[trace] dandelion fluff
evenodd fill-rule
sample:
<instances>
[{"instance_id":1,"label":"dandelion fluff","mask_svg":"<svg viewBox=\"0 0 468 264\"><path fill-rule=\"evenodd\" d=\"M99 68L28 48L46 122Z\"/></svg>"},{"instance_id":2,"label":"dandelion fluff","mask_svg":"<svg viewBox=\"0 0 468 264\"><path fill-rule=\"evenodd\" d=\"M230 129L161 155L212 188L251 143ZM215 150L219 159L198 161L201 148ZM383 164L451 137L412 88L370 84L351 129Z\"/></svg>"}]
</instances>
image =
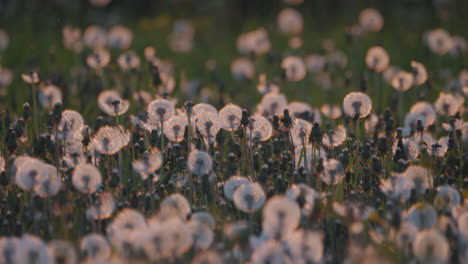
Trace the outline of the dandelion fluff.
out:
<instances>
[{"instance_id":1,"label":"dandelion fluff","mask_svg":"<svg viewBox=\"0 0 468 264\"><path fill-rule=\"evenodd\" d=\"M96 151L102 154L107 155L111 155L115 154L119 151L124 147L128 145L130 141L130 132L125 130L121 127L115 127L105 126L100 128L98 132L94 135L91 141Z\"/></svg>"},{"instance_id":2,"label":"dandelion fluff","mask_svg":"<svg viewBox=\"0 0 468 264\"><path fill-rule=\"evenodd\" d=\"M46 244L39 238L33 235L26 234L22 236L18 244L18 248L15 252L15 257L16 263L31 263L38 264L47 263L51 263L52 260Z\"/></svg>"},{"instance_id":3,"label":"dandelion fluff","mask_svg":"<svg viewBox=\"0 0 468 264\"><path fill-rule=\"evenodd\" d=\"M86 210L86 215L88 219L95 220L101 220L105 219L110 218L115 208L115 202L113 197L111 193L105 192L107 193L101 193L93 205Z\"/></svg>"},{"instance_id":4,"label":"dandelion fluff","mask_svg":"<svg viewBox=\"0 0 468 264\"><path fill-rule=\"evenodd\" d=\"M250 183L250 180L245 177L241 176L231 176L224 184L224 194L226 197L228 199L232 201L234 196L235 191L242 185L248 183Z\"/></svg>"},{"instance_id":5,"label":"dandelion fluff","mask_svg":"<svg viewBox=\"0 0 468 264\"><path fill-rule=\"evenodd\" d=\"M231 104L228 104L219 111L219 115L221 123L222 128L228 131L232 131L237 130L240 125L240 121L242 117L242 110L239 106Z\"/></svg>"},{"instance_id":6,"label":"dandelion fluff","mask_svg":"<svg viewBox=\"0 0 468 264\"><path fill-rule=\"evenodd\" d=\"M75 188L79 191L85 193L93 193L97 191L102 182L102 177L100 171L94 165L87 163L79 165L74 169L72 176L72 182Z\"/></svg>"},{"instance_id":7,"label":"dandelion fluff","mask_svg":"<svg viewBox=\"0 0 468 264\"><path fill-rule=\"evenodd\" d=\"M127 112L129 108L130 105L128 100L126 100L122 99L120 95L117 91L113 90L105 90L100 93L98 97L98 104L100 109L107 114L111 116L119 116Z\"/></svg>"},{"instance_id":8,"label":"dandelion fluff","mask_svg":"<svg viewBox=\"0 0 468 264\"><path fill-rule=\"evenodd\" d=\"M111 254L111 248L103 235L95 233L92 233L87 235L81 240L80 245L80 249L84 256L88 259L96 260L97 261L101 260L105 260L109 258Z\"/></svg>"},{"instance_id":9,"label":"dandelion fluff","mask_svg":"<svg viewBox=\"0 0 468 264\"><path fill-rule=\"evenodd\" d=\"M268 236L272 238L281 237L286 237L290 233L296 229L299 224L301 213L300 209L297 203L284 196L276 195L269 199L265 205L263 209L263 232Z\"/></svg>"},{"instance_id":10,"label":"dandelion fluff","mask_svg":"<svg viewBox=\"0 0 468 264\"><path fill-rule=\"evenodd\" d=\"M233 200L236 207L240 210L247 213L251 213L256 211L260 209L263 205L265 201L266 197L264 192L260 184L256 183L252 183L248 182L250 183L245 183L239 186L234 193Z\"/></svg>"},{"instance_id":11,"label":"dandelion fluff","mask_svg":"<svg viewBox=\"0 0 468 264\"><path fill-rule=\"evenodd\" d=\"M164 124L164 134L170 141L175 142L182 142L184 139L185 132L185 128L189 125L188 124L187 118L179 115L176 115L172 117Z\"/></svg>"},{"instance_id":12,"label":"dandelion fluff","mask_svg":"<svg viewBox=\"0 0 468 264\"><path fill-rule=\"evenodd\" d=\"M175 115L175 111L174 104L171 102L167 100L163 99L157 99L153 101L148 105L148 115L150 120L155 123L160 122L168 121L171 117Z\"/></svg>"},{"instance_id":13,"label":"dandelion fluff","mask_svg":"<svg viewBox=\"0 0 468 264\"><path fill-rule=\"evenodd\" d=\"M348 94L344 97L343 103L343 107L345 114L352 118L362 118L360 119L367 117L370 113L372 109L372 102L369 96L363 93L359 92L352 92Z\"/></svg>"},{"instance_id":14,"label":"dandelion fluff","mask_svg":"<svg viewBox=\"0 0 468 264\"><path fill-rule=\"evenodd\" d=\"M436 210L430 205L422 202L416 204L411 207L407 214L405 218L405 220L411 223L421 230L424 229L429 229L433 227L436 223L437 219L437 214Z\"/></svg>"},{"instance_id":15,"label":"dandelion fluff","mask_svg":"<svg viewBox=\"0 0 468 264\"><path fill-rule=\"evenodd\" d=\"M435 229L430 230L425 230L418 233L414 241L413 246L413 252L417 259L423 263L446 263L450 256L450 249L449 244L446 238Z\"/></svg>"},{"instance_id":16,"label":"dandelion fluff","mask_svg":"<svg viewBox=\"0 0 468 264\"><path fill-rule=\"evenodd\" d=\"M160 214L160 218L164 219L177 218L183 220L185 220L191 211L190 205L186 198L182 195L177 193L169 196L170 197L165 198L161 204Z\"/></svg>"},{"instance_id":17,"label":"dandelion fluff","mask_svg":"<svg viewBox=\"0 0 468 264\"><path fill-rule=\"evenodd\" d=\"M195 150L189 154L187 162L187 165L190 171L194 174L199 176L206 175L211 171L213 165L213 161L210 155L207 152Z\"/></svg>"},{"instance_id":18,"label":"dandelion fluff","mask_svg":"<svg viewBox=\"0 0 468 264\"><path fill-rule=\"evenodd\" d=\"M42 161L35 158L26 157L16 161L15 164L16 169L15 180L16 184L23 190L31 190L36 188L46 180L47 180L49 172L47 165Z\"/></svg>"},{"instance_id":19,"label":"dandelion fluff","mask_svg":"<svg viewBox=\"0 0 468 264\"><path fill-rule=\"evenodd\" d=\"M381 72L385 70L388 66L390 61L390 59L385 49L379 46L374 46L368 49L365 60L368 67L376 72Z\"/></svg>"},{"instance_id":20,"label":"dandelion fluff","mask_svg":"<svg viewBox=\"0 0 468 264\"><path fill-rule=\"evenodd\" d=\"M343 144L345 141L347 137L347 133L345 127L342 125L338 125L338 127L324 134L322 138L322 144L326 147L337 147Z\"/></svg>"},{"instance_id":21,"label":"dandelion fluff","mask_svg":"<svg viewBox=\"0 0 468 264\"><path fill-rule=\"evenodd\" d=\"M249 125L247 127L247 135L250 140L257 141L264 141L269 140L271 136L273 131L273 128L270 122L264 117L257 114L252 117L251 117Z\"/></svg>"},{"instance_id":22,"label":"dandelion fluff","mask_svg":"<svg viewBox=\"0 0 468 264\"><path fill-rule=\"evenodd\" d=\"M324 161L323 162L323 170L320 174L320 177L323 182L329 185L336 184L340 183L344 178L345 176L345 172L343 167L340 161L333 159L329 159Z\"/></svg>"},{"instance_id":23,"label":"dandelion fluff","mask_svg":"<svg viewBox=\"0 0 468 264\"><path fill-rule=\"evenodd\" d=\"M78 259L77 254L73 246L69 241L63 240L53 240L48 243L48 250L52 260L54 261L52 263L74 264L78 263Z\"/></svg>"}]
</instances>

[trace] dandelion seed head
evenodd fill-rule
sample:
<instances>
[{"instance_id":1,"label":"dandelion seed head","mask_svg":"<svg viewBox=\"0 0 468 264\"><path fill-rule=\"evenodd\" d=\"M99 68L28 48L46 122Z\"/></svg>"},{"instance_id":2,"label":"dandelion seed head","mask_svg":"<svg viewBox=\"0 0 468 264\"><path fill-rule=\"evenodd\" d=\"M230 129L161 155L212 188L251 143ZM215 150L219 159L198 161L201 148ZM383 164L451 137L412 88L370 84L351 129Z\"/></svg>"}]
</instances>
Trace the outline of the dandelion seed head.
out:
<instances>
[{"instance_id":1,"label":"dandelion seed head","mask_svg":"<svg viewBox=\"0 0 468 264\"><path fill-rule=\"evenodd\" d=\"M42 197L45 197L52 196L56 195L62 186L62 183L60 175L58 175L57 168L51 165L47 164L43 165L46 167L47 173L47 177L37 185L37 187L35 191L35 193Z\"/></svg>"},{"instance_id":2,"label":"dandelion seed head","mask_svg":"<svg viewBox=\"0 0 468 264\"><path fill-rule=\"evenodd\" d=\"M426 129L428 126L427 120L426 120L425 116L419 113L410 113L406 115L404 121L404 125L406 128L410 128L414 131L417 131L418 122L420 122L421 123L423 128Z\"/></svg>"},{"instance_id":3,"label":"dandelion seed head","mask_svg":"<svg viewBox=\"0 0 468 264\"><path fill-rule=\"evenodd\" d=\"M63 240L53 240L48 243L48 250L51 257L54 261L52 263L74 264L78 263L78 259L77 254L73 246L69 241Z\"/></svg>"},{"instance_id":4,"label":"dandelion seed head","mask_svg":"<svg viewBox=\"0 0 468 264\"><path fill-rule=\"evenodd\" d=\"M431 188L432 185L433 187L433 176L434 178L432 171L428 169L421 166L416 165L412 165L406 169L403 175L403 177L407 177L411 179L413 182L415 186L414 187L417 193L420 194L424 194L426 190L427 189Z\"/></svg>"},{"instance_id":5,"label":"dandelion seed head","mask_svg":"<svg viewBox=\"0 0 468 264\"><path fill-rule=\"evenodd\" d=\"M276 195L269 199L265 205L263 209L263 231L267 236L272 238L285 237L296 229L299 224L301 213L300 209L297 203L284 196Z\"/></svg>"},{"instance_id":6,"label":"dandelion seed head","mask_svg":"<svg viewBox=\"0 0 468 264\"><path fill-rule=\"evenodd\" d=\"M454 43L450 35L446 30L440 28L429 31L424 36L425 41L427 45L431 50L433 52L439 55L443 55L450 51L452 48Z\"/></svg>"},{"instance_id":7,"label":"dandelion seed head","mask_svg":"<svg viewBox=\"0 0 468 264\"><path fill-rule=\"evenodd\" d=\"M417 85L421 85L425 83L428 78L428 75L427 71L425 67L422 63L415 61L411 61L411 66L413 70L413 76L414 84Z\"/></svg>"},{"instance_id":8,"label":"dandelion seed head","mask_svg":"<svg viewBox=\"0 0 468 264\"><path fill-rule=\"evenodd\" d=\"M258 142L259 141L267 141L271 137L273 130L273 128L270 122L264 117L260 115L256 114L252 117L251 117L249 125L247 127L247 137L251 140Z\"/></svg>"},{"instance_id":9,"label":"dandelion seed head","mask_svg":"<svg viewBox=\"0 0 468 264\"><path fill-rule=\"evenodd\" d=\"M218 114L218 113L217 109L213 106L209 104L205 103L201 103L194 105L192 111L191 120L192 122L196 122L196 120L206 112L210 112L213 114Z\"/></svg>"},{"instance_id":10,"label":"dandelion seed head","mask_svg":"<svg viewBox=\"0 0 468 264\"><path fill-rule=\"evenodd\" d=\"M435 229L429 230L424 230L418 233L413 243L413 252L417 259L422 262L427 263L446 263L450 255L450 249L449 244L446 238Z\"/></svg>"},{"instance_id":11,"label":"dandelion seed head","mask_svg":"<svg viewBox=\"0 0 468 264\"><path fill-rule=\"evenodd\" d=\"M413 161L417 161L418 157L420 153L420 150L417 144L414 140L410 139L402 139L403 146L402 150L401 147L400 150L405 154L406 158ZM395 140L393 145L392 148L392 152L394 156L398 147L399 148L398 144L398 140Z\"/></svg>"},{"instance_id":12,"label":"dandelion seed head","mask_svg":"<svg viewBox=\"0 0 468 264\"><path fill-rule=\"evenodd\" d=\"M82 34L80 29L69 25L67 25L63 28L62 33L62 42L66 48L75 52L76 53L81 53L84 47L84 44L82 40Z\"/></svg>"},{"instance_id":13,"label":"dandelion seed head","mask_svg":"<svg viewBox=\"0 0 468 264\"><path fill-rule=\"evenodd\" d=\"M174 90L176 84L175 81L174 77L170 74L165 72L161 72L160 75L161 83L158 87L158 91L160 95L169 94L171 94Z\"/></svg>"},{"instance_id":14,"label":"dandelion seed head","mask_svg":"<svg viewBox=\"0 0 468 264\"><path fill-rule=\"evenodd\" d=\"M328 118L334 120L339 118L342 116L342 112L341 107L337 106L339 105L329 104L325 104L321 106L320 110L323 115Z\"/></svg>"},{"instance_id":15,"label":"dandelion seed head","mask_svg":"<svg viewBox=\"0 0 468 264\"><path fill-rule=\"evenodd\" d=\"M95 148L96 151L104 155L112 155L116 153L129 144L130 140L130 132L125 130L121 127L115 127L105 126L100 128L96 134L92 137L91 142Z\"/></svg>"},{"instance_id":16,"label":"dandelion seed head","mask_svg":"<svg viewBox=\"0 0 468 264\"><path fill-rule=\"evenodd\" d=\"M210 155L206 152L205 151L193 150L189 155L187 161L187 165L190 171L194 174L198 176L208 175L208 173L212 170L213 162L213 161Z\"/></svg>"},{"instance_id":17,"label":"dandelion seed head","mask_svg":"<svg viewBox=\"0 0 468 264\"><path fill-rule=\"evenodd\" d=\"M88 163L84 163L77 166L74 170L72 176L72 182L75 188L79 191L85 193L93 193L97 191L102 182L102 177L100 171L93 165Z\"/></svg>"},{"instance_id":18,"label":"dandelion seed head","mask_svg":"<svg viewBox=\"0 0 468 264\"><path fill-rule=\"evenodd\" d=\"M98 104L100 109L107 114L111 116L118 116L123 114L127 112L129 108L130 105L128 100L124 100L117 91L113 90L106 90L102 92L101 92L98 97Z\"/></svg>"},{"instance_id":19,"label":"dandelion seed head","mask_svg":"<svg viewBox=\"0 0 468 264\"><path fill-rule=\"evenodd\" d=\"M84 121L83 118L79 112L72 110L64 110L62 113L60 122L59 122L57 130L59 131L62 138L66 139L74 137L76 134L81 133L82 129L84 125Z\"/></svg>"},{"instance_id":20,"label":"dandelion seed head","mask_svg":"<svg viewBox=\"0 0 468 264\"><path fill-rule=\"evenodd\" d=\"M110 62L111 60L111 56L108 50L100 47L101 48L97 48L89 55L88 56L86 60L88 66L94 69L100 69L107 66Z\"/></svg>"},{"instance_id":21,"label":"dandelion seed head","mask_svg":"<svg viewBox=\"0 0 468 264\"><path fill-rule=\"evenodd\" d=\"M228 104L219 111L219 117L221 122L222 128L228 131L233 131L238 129L240 125L240 121L242 117L242 108L236 105L230 104Z\"/></svg>"},{"instance_id":22,"label":"dandelion seed head","mask_svg":"<svg viewBox=\"0 0 468 264\"><path fill-rule=\"evenodd\" d=\"M48 177L49 171L47 166L44 162L40 160L35 158L26 157L19 160L17 159L15 163L16 170L15 179L16 184L22 189L27 191L35 189L39 187Z\"/></svg>"},{"instance_id":23,"label":"dandelion seed head","mask_svg":"<svg viewBox=\"0 0 468 264\"><path fill-rule=\"evenodd\" d=\"M143 154L143 158L139 160L135 160L132 162L132 166L134 170L138 172L144 180L147 179L148 175L160 169L163 163L162 156L161 152L156 148L153 148L151 151Z\"/></svg>"},{"instance_id":24,"label":"dandelion seed head","mask_svg":"<svg viewBox=\"0 0 468 264\"><path fill-rule=\"evenodd\" d=\"M105 260L109 258L111 254L111 249L105 237L100 234L96 233L92 233L87 235L81 240L80 245L80 249L84 256L88 259L99 261L100 260Z\"/></svg>"},{"instance_id":25,"label":"dandelion seed head","mask_svg":"<svg viewBox=\"0 0 468 264\"><path fill-rule=\"evenodd\" d=\"M234 192L233 201L236 207L240 210L247 213L252 213L260 209L263 205L265 201L266 197L264 192L260 184L256 183L252 183L248 182L249 183L244 183L239 186Z\"/></svg>"},{"instance_id":26,"label":"dandelion seed head","mask_svg":"<svg viewBox=\"0 0 468 264\"><path fill-rule=\"evenodd\" d=\"M196 249L200 250L204 250L208 249L211 245L213 243L215 234L214 233L209 227L205 225L195 221L190 221L187 225L190 230L192 235L192 239L193 247Z\"/></svg>"},{"instance_id":27,"label":"dandelion seed head","mask_svg":"<svg viewBox=\"0 0 468 264\"><path fill-rule=\"evenodd\" d=\"M3 236L1 237L0 238L0 263L17 263L16 256L16 251L20 249L19 248L18 246L21 240L15 237L9 237Z\"/></svg>"},{"instance_id":28,"label":"dandelion seed head","mask_svg":"<svg viewBox=\"0 0 468 264\"><path fill-rule=\"evenodd\" d=\"M405 221L400 224L400 227L397 234L395 239L398 247L401 249L407 249L407 248L415 239L417 235L419 230L418 229L414 224Z\"/></svg>"},{"instance_id":29,"label":"dandelion seed head","mask_svg":"<svg viewBox=\"0 0 468 264\"><path fill-rule=\"evenodd\" d=\"M256 71L253 62L249 59L244 57L240 57L234 60L233 60L230 66L230 69L233 77L238 80L247 79L253 79Z\"/></svg>"},{"instance_id":30,"label":"dandelion seed head","mask_svg":"<svg viewBox=\"0 0 468 264\"><path fill-rule=\"evenodd\" d=\"M461 203L461 199L460 195L457 190L450 186L446 185L438 187L438 191L436 196L434 199L434 205L437 209L441 210L445 210L449 211L456 206L457 206Z\"/></svg>"},{"instance_id":31,"label":"dandelion seed head","mask_svg":"<svg viewBox=\"0 0 468 264\"><path fill-rule=\"evenodd\" d=\"M216 252L208 250L209 251L203 251L196 255L192 261L192 264L213 264L222 263L222 259L221 258Z\"/></svg>"},{"instance_id":32,"label":"dandelion seed head","mask_svg":"<svg viewBox=\"0 0 468 264\"><path fill-rule=\"evenodd\" d=\"M145 105L149 104L152 100L152 97L150 93L146 91L142 90L138 90L140 91L135 91L133 94L133 98L136 103L140 105Z\"/></svg>"},{"instance_id":33,"label":"dandelion seed head","mask_svg":"<svg viewBox=\"0 0 468 264\"><path fill-rule=\"evenodd\" d=\"M304 62L308 71L314 73L318 73L323 71L325 67L326 63L326 59L324 56L317 54L309 54L311 55L307 55L304 59Z\"/></svg>"},{"instance_id":34,"label":"dandelion seed head","mask_svg":"<svg viewBox=\"0 0 468 264\"><path fill-rule=\"evenodd\" d=\"M321 233L317 232L302 230L297 230L288 235L286 239L287 248L292 252L293 259L297 261L301 260L306 262L315 263L320 263L323 257L324 247L322 239L323 235Z\"/></svg>"},{"instance_id":35,"label":"dandelion seed head","mask_svg":"<svg viewBox=\"0 0 468 264\"><path fill-rule=\"evenodd\" d=\"M167 251L174 256L180 256L187 252L191 247L193 243L194 234L190 225L186 223L179 219L174 218L168 221L164 222L163 226L164 230L164 237L166 238L162 243L168 243L165 246ZM212 232L210 229L203 225L198 224L199 228L204 228L204 231ZM203 235L199 233L198 235Z\"/></svg>"},{"instance_id":36,"label":"dandelion seed head","mask_svg":"<svg viewBox=\"0 0 468 264\"><path fill-rule=\"evenodd\" d=\"M139 69L141 64L140 59L137 54L133 51L127 51L119 56L117 59L117 62L120 68L125 71L134 70Z\"/></svg>"},{"instance_id":37,"label":"dandelion seed head","mask_svg":"<svg viewBox=\"0 0 468 264\"><path fill-rule=\"evenodd\" d=\"M289 103L286 107L289 111L290 116L294 119L295 118L299 118L314 123L316 122L320 124L322 123L322 118L319 110L310 106L309 104L302 102L294 101Z\"/></svg>"},{"instance_id":38,"label":"dandelion seed head","mask_svg":"<svg viewBox=\"0 0 468 264\"><path fill-rule=\"evenodd\" d=\"M227 198L232 201L234 196L235 191L243 184L248 183L250 183L250 180L245 177L241 176L231 176L224 184L224 194L226 197Z\"/></svg>"},{"instance_id":39,"label":"dandelion seed head","mask_svg":"<svg viewBox=\"0 0 468 264\"><path fill-rule=\"evenodd\" d=\"M285 263L289 264L294 262L291 259L291 258L285 248L278 242L271 240L264 243L254 250L251 259L251 264L257 264L272 263L276 264Z\"/></svg>"},{"instance_id":40,"label":"dandelion seed head","mask_svg":"<svg viewBox=\"0 0 468 264\"><path fill-rule=\"evenodd\" d=\"M409 90L414 84L414 77L412 73L405 71L401 70L392 77L391 84L393 88L400 92L403 92Z\"/></svg>"},{"instance_id":41,"label":"dandelion seed head","mask_svg":"<svg viewBox=\"0 0 468 264\"><path fill-rule=\"evenodd\" d=\"M162 219L166 219L177 218L184 221L190 213L191 211L190 205L186 198L182 194L175 193L165 198L161 204L161 208L159 216Z\"/></svg>"},{"instance_id":42,"label":"dandelion seed head","mask_svg":"<svg viewBox=\"0 0 468 264\"><path fill-rule=\"evenodd\" d=\"M441 92L438 97L434 104L434 106L436 110L440 115L449 116L449 117L453 116L458 112L460 108L464 103L464 98L450 93Z\"/></svg>"},{"instance_id":43,"label":"dandelion seed head","mask_svg":"<svg viewBox=\"0 0 468 264\"><path fill-rule=\"evenodd\" d=\"M28 83L29 84L34 84L39 83L40 79L39 80L39 76L37 72L31 72L27 73L23 73L21 76L24 82Z\"/></svg>"},{"instance_id":44,"label":"dandelion seed head","mask_svg":"<svg viewBox=\"0 0 468 264\"><path fill-rule=\"evenodd\" d=\"M386 51L383 47L379 46L374 46L370 48L369 48L366 55L365 60L368 67L376 72L381 72L385 70L389 65L390 59Z\"/></svg>"},{"instance_id":45,"label":"dandelion seed head","mask_svg":"<svg viewBox=\"0 0 468 264\"><path fill-rule=\"evenodd\" d=\"M298 146L304 146L308 144L309 140L309 136L312 130L312 124L304 120L300 119L294 119L293 126L291 130L291 136L293 145L297 147Z\"/></svg>"},{"instance_id":46,"label":"dandelion seed head","mask_svg":"<svg viewBox=\"0 0 468 264\"><path fill-rule=\"evenodd\" d=\"M118 245L128 237L135 233L138 233L138 230L147 230L147 223L145 217L141 213L134 209L126 208L118 213L111 223L107 226L106 233L108 239L114 247Z\"/></svg>"},{"instance_id":47,"label":"dandelion seed head","mask_svg":"<svg viewBox=\"0 0 468 264\"><path fill-rule=\"evenodd\" d=\"M279 29L282 33L290 35L295 34L301 33L303 30L304 23L303 18L300 12L295 9L291 8L283 8L278 15L277 20L277 24Z\"/></svg>"},{"instance_id":48,"label":"dandelion seed head","mask_svg":"<svg viewBox=\"0 0 468 264\"><path fill-rule=\"evenodd\" d=\"M414 186L413 181L409 178L405 177L401 177L392 175L391 177L381 181L380 188L384 194L393 199L401 201L407 201L411 195L411 191Z\"/></svg>"},{"instance_id":49,"label":"dandelion seed head","mask_svg":"<svg viewBox=\"0 0 468 264\"><path fill-rule=\"evenodd\" d=\"M324 134L322 138L322 144L326 147L337 147L343 144L345 141L347 137L347 133L345 127L342 125L337 125L339 126L335 129L331 130L327 133Z\"/></svg>"},{"instance_id":50,"label":"dandelion seed head","mask_svg":"<svg viewBox=\"0 0 468 264\"><path fill-rule=\"evenodd\" d=\"M344 178L345 177L345 173L344 169L342 165L339 160L333 159L323 160L323 171L320 173L320 177L323 182L329 185L337 184L341 182Z\"/></svg>"},{"instance_id":51,"label":"dandelion seed head","mask_svg":"<svg viewBox=\"0 0 468 264\"><path fill-rule=\"evenodd\" d=\"M431 103L420 101L422 102L418 102L411 107L410 112L411 113L415 113L423 115L425 120L427 124L427 126L430 126L434 124L436 119L436 112L434 108Z\"/></svg>"},{"instance_id":52,"label":"dandelion seed head","mask_svg":"<svg viewBox=\"0 0 468 264\"><path fill-rule=\"evenodd\" d=\"M171 117L175 115L175 108L173 103L165 99L157 99L153 101L148 105L148 115L150 120L154 123L168 121Z\"/></svg>"},{"instance_id":53,"label":"dandelion seed head","mask_svg":"<svg viewBox=\"0 0 468 264\"><path fill-rule=\"evenodd\" d=\"M411 223L416 226L419 230L428 229L432 228L435 224L437 220L437 213L435 209L430 205L426 203L421 202L414 205L410 208L405 217L405 220Z\"/></svg>"},{"instance_id":54,"label":"dandelion seed head","mask_svg":"<svg viewBox=\"0 0 468 264\"><path fill-rule=\"evenodd\" d=\"M384 23L383 17L380 12L376 9L372 8L367 8L363 10L362 10L359 15L359 23L362 28L367 31L375 32L379 32L382 28Z\"/></svg>"},{"instance_id":55,"label":"dandelion seed head","mask_svg":"<svg viewBox=\"0 0 468 264\"><path fill-rule=\"evenodd\" d=\"M18 243L18 248L15 252L14 258L16 261L16 263L51 263L52 260L46 244L39 238L33 235L24 234L21 238Z\"/></svg>"},{"instance_id":56,"label":"dandelion seed head","mask_svg":"<svg viewBox=\"0 0 468 264\"><path fill-rule=\"evenodd\" d=\"M211 214L207 212L197 212L193 214L192 213L191 220L205 225L211 229L215 229L216 225L216 221L215 220Z\"/></svg>"},{"instance_id":57,"label":"dandelion seed head","mask_svg":"<svg viewBox=\"0 0 468 264\"><path fill-rule=\"evenodd\" d=\"M101 220L105 219L110 218L113 213L115 209L115 202L113 197L111 193L107 192L105 193L101 193L92 206L89 207L86 211L86 215L88 219L93 220Z\"/></svg>"},{"instance_id":58,"label":"dandelion seed head","mask_svg":"<svg viewBox=\"0 0 468 264\"><path fill-rule=\"evenodd\" d=\"M268 33L265 28L261 27L258 29L241 34L237 39L236 46L239 52L244 55L249 55L253 53L257 55L261 55L266 53L271 50L271 44L268 35Z\"/></svg>"},{"instance_id":59,"label":"dandelion seed head","mask_svg":"<svg viewBox=\"0 0 468 264\"><path fill-rule=\"evenodd\" d=\"M286 192L286 197L292 200L297 202L301 208L302 215L306 216L310 216L314 209L315 204L315 200L320 198L320 195L314 189L310 187L305 184L293 184Z\"/></svg>"},{"instance_id":60,"label":"dandelion seed head","mask_svg":"<svg viewBox=\"0 0 468 264\"><path fill-rule=\"evenodd\" d=\"M89 25L85 30L83 34L83 40L85 44L89 47L93 48L104 47L106 43L107 39L107 33L105 29L100 26L96 25Z\"/></svg>"},{"instance_id":61,"label":"dandelion seed head","mask_svg":"<svg viewBox=\"0 0 468 264\"><path fill-rule=\"evenodd\" d=\"M107 39L107 46L111 48L119 48L123 50L124 50L128 49L131 45L133 40L133 34L130 29L124 26L119 25L115 25L117 26L114 26L108 31L106 41Z\"/></svg>"},{"instance_id":62,"label":"dandelion seed head","mask_svg":"<svg viewBox=\"0 0 468 264\"><path fill-rule=\"evenodd\" d=\"M345 96L343 103L343 107L345 114L352 118L363 118L367 117L370 113L372 109L372 102L369 96L363 93L359 92L351 92Z\"/></svg>"},{"instance_id":63,"label":"dandelion seed head","mask_svg":"<svg viewBox=\"0 0 468 264\"><path fill-rule=\"evenodd\" d=\"M62 93L60 89L57 86L53 85L46 85L40 89L39 96L39 101L41 105L48 109L53 109L57 103L62 103Z\"/></svg>"},{"instance_id":64,"label":"dandelion seed head","mask_svg":"<svg viewBox=\"0 0 468 264\"><path fill-rule=\"evenodd\" d=\"M303 61L300 57L294 56L289 56L285 58L284 58L281 63L281 67L285 72L287 80L293 82L298 82L304 79L307 73L307 70L305 65Z\"/></svg>"},{"instance_id":65,"label":"dandelion seed head","mask_svg":"<svg viewBox=\"0 0 468 264\"><path fill-rule=\"evenodd\" d=\"M208 112L201 112L197 117L196 124L196 128L200 133L201 135L207 139L208 143L211 143L216 137L222 126L220 118L218 114L219 113L214 113L210 111L206 111Z\"/></svg>"},{"instance_id":66,"label":"dandelion seed head","mask_svg":"<svg viewBox=\"0 0 468 264\"><path fill-rule=\"evenodd\" d=\"M188 122L186 117L178 115L176 115L172 117L164 124L164 134L170 141L175 142L182 142L184 139L185 132L185 128L188 126Z\"/></svg>"}]
</instances>

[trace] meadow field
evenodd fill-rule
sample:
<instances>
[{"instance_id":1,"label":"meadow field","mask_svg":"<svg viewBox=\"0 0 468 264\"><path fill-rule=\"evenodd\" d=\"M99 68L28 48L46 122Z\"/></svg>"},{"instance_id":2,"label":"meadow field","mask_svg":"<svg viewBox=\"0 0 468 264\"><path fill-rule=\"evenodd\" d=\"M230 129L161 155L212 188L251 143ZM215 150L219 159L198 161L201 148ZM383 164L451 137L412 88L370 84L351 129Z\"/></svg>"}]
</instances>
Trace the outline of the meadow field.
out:
<instances>
[{"instance_id":1,"label":"meadow field","mask_svg":"<svg viewBox=\"0 0 468 264\"><path fill-rule=\"evenodd\" d=\"M0 0L0 264L149 263L249 263L253 264L374 263L468 263L468 127L467 114L468 77L468 0L327 1L309 0L160 0L92 0L72 1Z\"/></svg>"}]
</instances>

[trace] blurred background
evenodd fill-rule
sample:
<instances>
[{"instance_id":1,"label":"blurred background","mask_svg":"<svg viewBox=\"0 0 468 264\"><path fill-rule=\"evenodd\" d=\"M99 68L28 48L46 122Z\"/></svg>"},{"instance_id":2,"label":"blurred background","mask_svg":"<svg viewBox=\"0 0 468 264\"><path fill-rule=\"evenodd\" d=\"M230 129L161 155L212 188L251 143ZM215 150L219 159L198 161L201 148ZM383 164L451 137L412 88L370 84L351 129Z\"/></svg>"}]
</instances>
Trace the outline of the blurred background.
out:
<instances>
[{"instance_id":1,"label":"blurred background","mask_svg":"<svg viewBox=\"0 0 468 264\"><path fill-rule=\"evenodd\" d=\"M201 86L207 86L211 77L206 74L206 62L216 58L217 74L230 98L241 104L251 105L262 96L256 93L248 98L237 92L241 89L250 89L256 85L255 81L241 84L233 82L229 67L232 61L241 55L236 48L236 40L241 33L263 27L267 30L272 46L271 56L279 61L287 54L305 55L324 52L324 41L331 39L336 48L344 51L354 69L353 86L360 86L359 72L365 69L364 59L365 51L372 45L382 45L388 50L393 64L409 66L409 60L414 59L425 62L430 72L432 64L457 64L458 68L466 65L466 59L436 61L429 59L431 54L422 41L424 32L440 27L455 35L468 38L468 1L464 0L351 0L305 0L301 5L293 6L282 0L205 0L201 1L179 0L114 0L110 1L100 0L81 1L59 0L0 0L0 27L8 33L10 40L9 48L0 55L0 64L12 69L15 74L14 83L8 88L14 91L25 88L19 74L36 69L44 79L53 79L58 85L65 87L69 85L71 66L84 63L91 50L76 54L64 48L62 41L62 30L68 24L84 31L87 26L96 24L108 29L118 24L127 27L133 32L133 41L130 48L143 58L143 49L148 45L155 46L158 57L171 60L176 68L176 80L180 84L181 72L187 80L197 80ZM381 12L385 22L381 32L361 40L358 48L351 46L347 34L351 25L358 23L359 11L371 6ZM289 37L278 33L276 22L277 15L283 8L292 6L297 9L304 17L304 30L299 36L303 42L300 50L288 49ZM192 53L178 53L171 49L168 37L174 29L175 22L181 19L188 21L193 25L195 32ZM293 99L304 97L314 104L322 99L320 94L294 93L294 87L284 87L285 93ZM314 89L315 84L305 81L291 86L303 86ZM111 50L113 58L121 54L121 50ZM330 99L339 102L342 98ZM21 105L14 105L18 110Z\"/></svg>"}]
</instances>

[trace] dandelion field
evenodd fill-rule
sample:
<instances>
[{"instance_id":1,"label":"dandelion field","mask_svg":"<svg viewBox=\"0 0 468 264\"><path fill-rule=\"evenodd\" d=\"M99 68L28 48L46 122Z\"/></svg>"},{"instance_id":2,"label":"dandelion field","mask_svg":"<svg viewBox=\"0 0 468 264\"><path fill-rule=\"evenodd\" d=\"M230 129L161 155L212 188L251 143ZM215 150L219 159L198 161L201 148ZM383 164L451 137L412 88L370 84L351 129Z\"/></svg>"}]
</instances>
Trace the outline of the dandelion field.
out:
<instances>
[{"instance_id":1,"label":"dandelion field","mask_svg":"<svg viewBox=\"0 0 468 264\"><path fill-rule=\"evenodd\" d=\"M466 102L468 91L467 1L458 0L406 1L318 1L308 0L242 1L128 1L122 0L52 1L6 0L0 2L0 263L343 263L468 263L468 130Z\"/></svg>"}]
</instances>

